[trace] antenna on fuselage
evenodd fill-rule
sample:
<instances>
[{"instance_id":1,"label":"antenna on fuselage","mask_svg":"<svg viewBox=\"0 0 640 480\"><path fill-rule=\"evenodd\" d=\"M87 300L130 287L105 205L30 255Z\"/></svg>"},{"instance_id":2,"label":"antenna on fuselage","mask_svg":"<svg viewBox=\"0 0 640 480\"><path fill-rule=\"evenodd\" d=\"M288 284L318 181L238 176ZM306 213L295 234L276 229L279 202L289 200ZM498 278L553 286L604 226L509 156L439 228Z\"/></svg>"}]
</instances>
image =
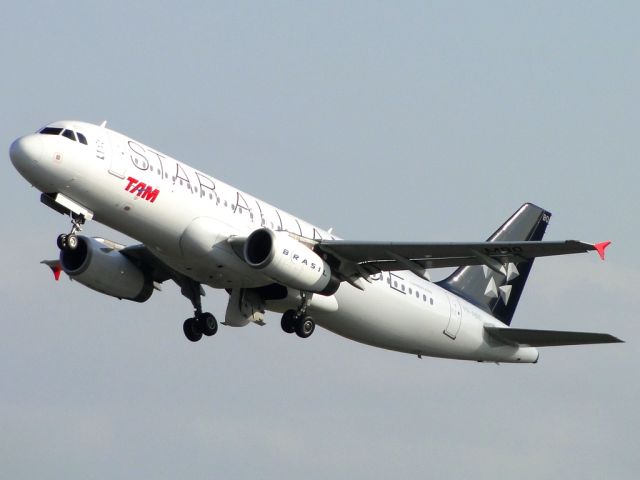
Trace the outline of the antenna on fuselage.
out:
<instances>
[{"instance_id":1,"label":"antenna on fuselage","mask_svg":"<svg viewBox=\"0 0 640 480\"><path fill-rule=\"evenodd\" d=\"M102 128L106 127L107 121L108 120L104 120L100 125L101 129Z\"/></svg>"}]
</instances>

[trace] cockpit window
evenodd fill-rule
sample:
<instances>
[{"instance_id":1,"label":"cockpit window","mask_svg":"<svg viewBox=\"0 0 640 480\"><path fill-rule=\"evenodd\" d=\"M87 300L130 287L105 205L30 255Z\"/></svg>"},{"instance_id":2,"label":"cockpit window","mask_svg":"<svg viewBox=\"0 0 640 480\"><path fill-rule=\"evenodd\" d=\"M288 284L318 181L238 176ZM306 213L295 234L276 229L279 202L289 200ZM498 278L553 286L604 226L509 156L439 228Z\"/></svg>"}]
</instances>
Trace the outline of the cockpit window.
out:
<instances>
[{"instance_id":1,"label":"cockpit window","mask_svg":"<svg viewBox=\"0 0 640 480\"><path fill-rule=\"evenodd\" d=\"M81 133L70 130L57 127L45 127L39 131L40 134L55 135L61 135L73 141L78 141L84 145L88 145L86 137ZM77 140L75 139L77 134Z\"/></svg>"},{"instance_id":2,"label":"cockpit window","mask_svg":"<svg viewBox=\"0 0 640 480\"><path fill-rule=\"evenodd\" d=\"M62 132L63 128L49 127L44 127L39 133L43 134L52 135L58 135Z\"/></svg>"},{"instance_id":3,"label":"cockpit window","mask_svg":"<svg viewBox=\"0 0 640 480\"><path fill-rule=\"evenodd\" d=\"M73 141L76 141L76 138L74 132L70 130L66 130L66 128L61 135Z\"/></svg>"}]
</instances>

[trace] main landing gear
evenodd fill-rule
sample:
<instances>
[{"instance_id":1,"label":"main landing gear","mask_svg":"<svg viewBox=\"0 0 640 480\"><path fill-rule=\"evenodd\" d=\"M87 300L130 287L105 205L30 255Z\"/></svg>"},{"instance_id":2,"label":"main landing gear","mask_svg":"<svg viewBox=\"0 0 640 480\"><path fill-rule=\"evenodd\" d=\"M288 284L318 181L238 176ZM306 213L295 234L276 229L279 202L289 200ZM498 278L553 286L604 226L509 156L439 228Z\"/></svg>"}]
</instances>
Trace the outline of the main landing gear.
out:
<instances>
[{"instance_id":1,"label":"main landing gear","mask_svg":"<svg viewBox=\"0 0 640 480\"><path fill-rule=\"evenodd\" d=\"M193 342L197 342L204 336L214 336L218 330L218 324L213 314L206 312L202 312L201 297L203 294L200 283L189 280L180 286L183 294L190 299L194 307L194 316L185 320L183 327L184 334L189 341Z\"/></svg>"},{"instance_id":2,"label":"main landing gear","mask_svg":"<svg viewBox=\"0 0 640 480\"><path fill-rule=\"evenodd\" d=\"M216 319L210 312L204 312L198 313L196 312L194 317L186 319L183 325L184 335L192 342L198 342L203 336L212 336L218 331L218 325Z\"/></svg>"},{"instance_id":3,"label":"main landing gear","mask_svg":"<svg viewBox=\"0 0 640 480\"><path fill-rule=\"evenodd\" d=\"M289 310L284 313L281 320L281 328L286 333L296 333L301 338L307 338L315 331L315 323L311 316L307 315L306 312L308 304L308 300L306 294L303 293L302 297L303 299L301 307L297 310Z\"/></svg>"},{"instance_id":4,"label":"main landing gear","mask_svg":"<svg viewBox=\"0 0 640 480\"><path fill-rule=\"evenodd\" d=\"M286 333L295 333L302 338L307 338L312 334L315 329L315 323L311 317L306 315L300 315L296 310L288 310L282 315L281 324L282 330Z\"/></svg>"},{"instance_id":5,"label":"main landing gear","mask_svg":"<svg viewBox=\"0 0 640 480\"><path fill-rule=\"evenodd\" d=\"M78 245L78 238L76 234L79 231L81 231L81 225L85 224L85 219L83 215L77 215L79 216L72 215L71 220L72 228L69 234L62 234L58 236L57 241L57 245L60 250L75 250Z\"/></svg>"}]
</instances>

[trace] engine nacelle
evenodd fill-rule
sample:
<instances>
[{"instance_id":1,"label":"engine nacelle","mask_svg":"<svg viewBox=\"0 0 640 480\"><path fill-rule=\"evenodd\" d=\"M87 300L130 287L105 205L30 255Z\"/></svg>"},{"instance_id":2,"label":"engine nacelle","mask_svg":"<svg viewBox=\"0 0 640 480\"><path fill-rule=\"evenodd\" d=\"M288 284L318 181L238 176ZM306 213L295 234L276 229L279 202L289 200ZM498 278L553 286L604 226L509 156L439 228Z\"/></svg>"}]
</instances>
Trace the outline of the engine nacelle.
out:
<instances>
[{"instance_id":1,"label":"engine nacelle","mask_svg":"<svg viewBox=\"0 0 640 480\"><path fill-rule=\"evenodd\" d=\"M65 273L73 279L86 286L101 293L122 299L126 299L138 302L146 302L153 292L153 282L144 272L118 251L93 238L82 236L78 236L78 247L74 250L62 250L60 256L61 266Z\"/></svg>"},{"instance_id":2,"label":"engine nacelle","mask_svg":"<svg viewBox=\"0 0 640 480\"><path fill-rule=\"evenodd\" d=\"M289 236L287 232L281 231L275 232L266 228L261 228L251 233L244 243L244 261L253 268L261 270L262 273L280 284L303 291L318 293L324 295L331 295L335 293L340 285L340 281L332 275L329 265L307 246Z\"/></svg>"}]
</instances>

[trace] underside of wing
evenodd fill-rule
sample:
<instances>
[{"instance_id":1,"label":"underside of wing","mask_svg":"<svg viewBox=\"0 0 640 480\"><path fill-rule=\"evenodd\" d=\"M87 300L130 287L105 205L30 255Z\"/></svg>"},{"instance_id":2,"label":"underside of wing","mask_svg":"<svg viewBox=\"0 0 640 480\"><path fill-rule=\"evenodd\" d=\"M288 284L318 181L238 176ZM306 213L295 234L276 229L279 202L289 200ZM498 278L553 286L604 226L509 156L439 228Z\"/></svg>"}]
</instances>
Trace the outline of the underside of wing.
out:
<instances>
[{"instance_id":1,"label":"underside of wing","mask_svg":"<svg viewBox=\"0 0 640 480\"><path fill-rule=\"evenodd\" d=\"M154 282L161 283L167 280L174 279L179 274L169 267L155 256L151 252L145 245L141 244L129 246L120 250L120 253L137 265L150 274Z\"/></svg>"},{"instance_id":2,"label":"underside of wing","mask_svg":"<svg viewBox=\"0 0 640 480\"><path fill-rule=\"evenodd\" d=\"M601 333L562 331L527 329L503 328L489 326L485 326L485 331L492 337L505 344L538 347L590 344L615 343L621 343L623 341L609 334Z\"/></svg>"}]
</instances>

